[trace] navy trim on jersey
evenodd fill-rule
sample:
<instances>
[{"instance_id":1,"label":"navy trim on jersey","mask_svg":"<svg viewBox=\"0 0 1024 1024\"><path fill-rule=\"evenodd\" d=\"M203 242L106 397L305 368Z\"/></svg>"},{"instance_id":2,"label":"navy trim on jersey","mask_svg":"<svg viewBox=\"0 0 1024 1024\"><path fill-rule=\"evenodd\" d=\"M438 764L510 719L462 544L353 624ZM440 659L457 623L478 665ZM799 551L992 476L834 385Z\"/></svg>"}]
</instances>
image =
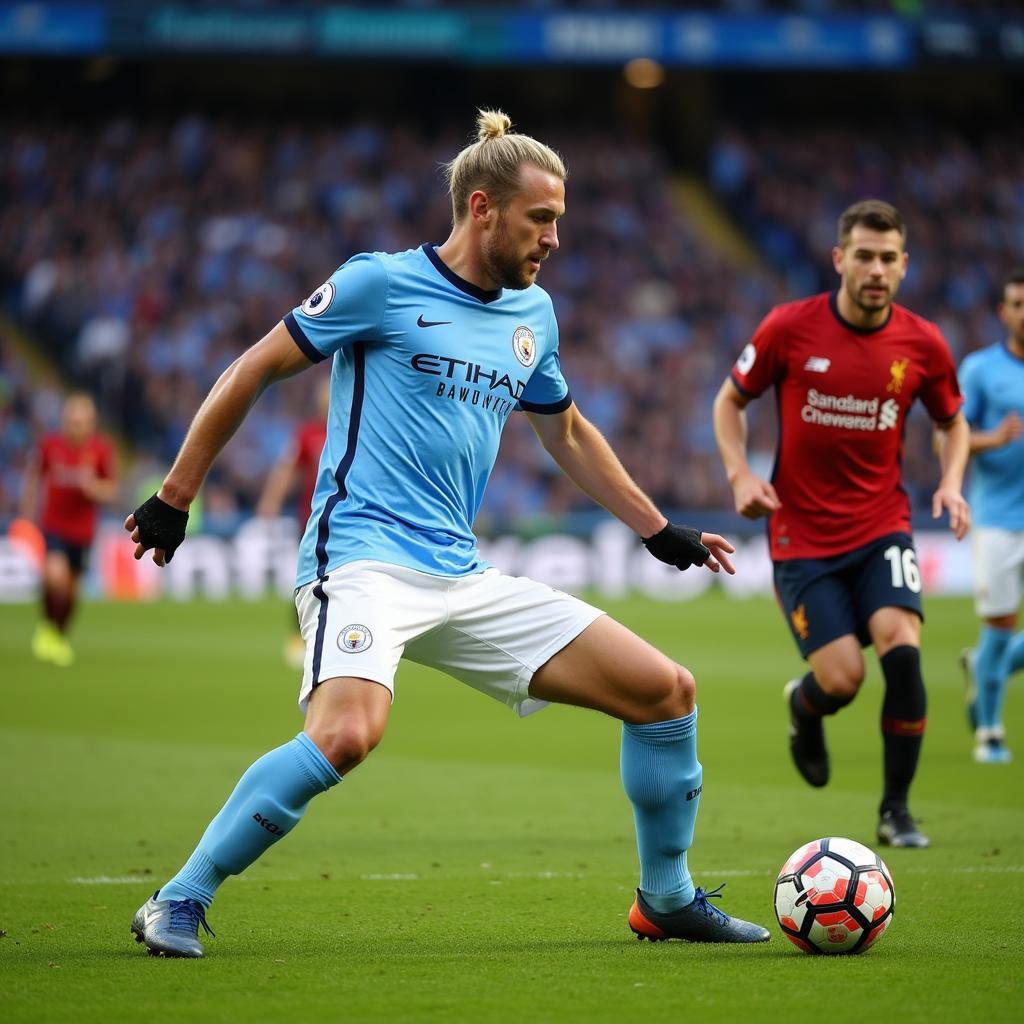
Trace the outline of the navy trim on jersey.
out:
<instances>
[{"instance_id":1,"label":"navy trim on jersey","mask_svg":"<svg viewBox=\"0 0 1024 1024\"><path fill-rule=\"evenodd\" d=\"M749 399L753 399L758 397L742 386L737 380L734 374L730 374L730 379L734 385L741 394Z\"/></svg>"},{"instance_id":2,"label":"navy trim on jersey","mask_svg":"<svg viewBox=\"0 0 1024 1024\"><path fill-rule=\"evenodd\" d=\"M425 242L421 247L424 253L438 272L456 288L486 304L501 298L503 289L489 290L483 289L462 278L449 268L438 255L433 245Z\"/></svg>"},{"instance_id":3,"label":"navy trim on jersey","mask_svg":"<svg viewBox=\"0 0 1024 1024\"><path fill-rule=\"evenodd\" d=\"M866 335L875 333L885 328L891 320L893 309L892 303L890 303L887 317L883 323L875 327L860 327L853 324L846 320L841 314L838 307L838 291L829 294L829 306L832 313L835 318L843 327L856 333Z\"/></svg>"},{"instance_id":4,"label":"navy trim on jersey","mask_svg":"<svg viewBox=\"0 0 1024 1024\"><path fill-rule=\"evenodd\" d=\"M518 404L521 410L534 413L543 414L555 414L560 413L568 409L572 405L572 401L571 393L567 392L563 399L552 403L534 403L521 399Z\"/></svg>"},{"instance_id":5,"label":"navy trim on jersey","mask_svg":"<svg viewBox=\"0 0 1024 1024\"><path fill-rule=\"evenodd\" d=\"M335 472L336 490L327 500L318 521L316 550L317 562L317 575L322 578L327 566L328 557L327 550L331 515L337 503L347 497L346 477L354 458L358 437L365 386L365 343L359 342L352 347L354 370L352 404L350 413L347 446L345 453Z\"/></svg>"},{"instance_id":6,"label":"navy trim on jersey","mask_svg":"<svg viewBox=\"0 0 1024 1024\"><path fill-rule=\"evenodd\" d=\"M291 311L282 320L296 344L306 357L313 363L320 363L327 357L314 347L305 335Z\"/></svg>"},{"instance_id":7,"label":"navy trim on jersey","mask_svg":"<svg viewBox=\"0 0 1024 1024\"><path fill-rule=\"evenodd\" d=\"M323 645L326 628L328 599L322 585L330 578L324 575L313 588L312 593L320 602L317 628L314 644L311 671L312 684L315 688L321 681L319 677L322 661Z\"/></svg>"}]
</instances>

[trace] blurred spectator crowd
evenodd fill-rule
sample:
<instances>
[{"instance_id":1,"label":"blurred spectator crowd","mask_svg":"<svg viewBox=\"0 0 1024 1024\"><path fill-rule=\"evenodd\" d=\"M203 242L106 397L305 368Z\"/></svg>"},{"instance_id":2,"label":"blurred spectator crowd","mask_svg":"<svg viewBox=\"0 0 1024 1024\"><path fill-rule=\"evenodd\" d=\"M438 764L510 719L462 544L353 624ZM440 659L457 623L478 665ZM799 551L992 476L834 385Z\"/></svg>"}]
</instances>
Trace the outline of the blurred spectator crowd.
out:
<instances>
[{"instance_id":1,"label":"blurred spectator crowd","mask_svg":"<svg viewBox=\"0 0 1024 1024\"><path fill-rule=\"evenodd\" d=\"M129 501L170 463L197 406L220 372L356 251L403 249L447 238L451 212L439 167L465 144L465 126L425 136L417 128L378 124L239 123L189 116L170 124L117 119L93 125L8 123L0 156L0 285L5 310L66 377L95 392L105 422L135 454ZM708 183L762 257L739 263L699 236L674 199L672 173L655 147L606 135L545 135L569 164L568 213L560 227L561 249L540 274L559 315L563 367L579 408L604 431L642 487L669 509L732 508L711 429L711 402L735 357L771 304L834 286L828 257L839 212L853 200L872 194L895 201L908 219L913 270L899 299L942 326L956 356L1002 336L994 317L993 290L1002 273L1024 253L1024 143L1009 134L971 144L936 132L911 139L761 127L723 129L708 154ZM274 387L261 399L211 475L203 496L207 528L229 530L252 509L269 469L312 404L318 370ZM520 416L509 425L485 504L484 530L509 528L540 517L581 516L591 503L556 471ZM11 345L0 345L0 521L13 514L28 440L56 417L55 389L35 386ZM934 487L935 471L923 423L908 440L909 489L918 502ZM752 444L761 472L769 473L774 442L774 405L769 399L752 407Z\"/></svg>"}]
</instances>

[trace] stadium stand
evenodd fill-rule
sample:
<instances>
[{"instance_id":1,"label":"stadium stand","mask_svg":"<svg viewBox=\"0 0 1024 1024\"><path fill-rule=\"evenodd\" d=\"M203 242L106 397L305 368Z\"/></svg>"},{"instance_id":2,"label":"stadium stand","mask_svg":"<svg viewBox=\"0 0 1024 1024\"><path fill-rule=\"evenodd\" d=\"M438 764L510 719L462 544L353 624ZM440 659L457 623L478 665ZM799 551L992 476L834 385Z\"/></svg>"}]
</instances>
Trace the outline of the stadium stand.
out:
<instances>
[{"instance_id":1,"label":"stadium stand","mask_svg":"<svg viewBox=\"0 0 1024 1024\"><path fill-rule=\"evenodd\" d=\"M352 253L366 249L399 249L447 237L449 210L436 167L462 143L455 129L424 135L409 127L364 122L329 128L279 120L253 125L192 114L167 123L117 118L87 126L24 120L8 123L0 163L0 272L7 311L38 340L66 377L95 391L109 426L149 456L147 475L171 460L197 403L223 368ZM759 318L772 304L832 285L827 259L837 213L852 200L871 193L896 201L909 219L913 271L900 300L942 325L956 356L1000 336L992 311L992 284L1024 246L1024 195L1014 170L1024 165L1024 147L1008 135L987 135L972 146L939 130L924 130L897 146L850 132L735 125L720 131L708 156L707 183L763 257L753 268L738 265L702 239L672 198L672 170L653 145L575 131L545 136L564 151L571 170L569 213L561 230L563 249L541 274L560 315L563 360L576 400L612 441L643 487L666 507L724 509L732 505L714 447L709 415L713 395ZM301 377L275 389L250 417L209 481L204 500L224 531L251 510L266 472L308 406L310 382ZM489 492L484 528L505 529L537 516L565 518L590 504L548 462L521 416L514 419ZM54 409L37 409L11 345L0 350L5 387L0 397L5 459L0 491L0 521L15 512L20 444ZM908 474L915 499L930 492L935 473L923 428L908 444ZM768 471L774 442L769 408L754 413L752 445Z\"/></svg>"}]
</instances>

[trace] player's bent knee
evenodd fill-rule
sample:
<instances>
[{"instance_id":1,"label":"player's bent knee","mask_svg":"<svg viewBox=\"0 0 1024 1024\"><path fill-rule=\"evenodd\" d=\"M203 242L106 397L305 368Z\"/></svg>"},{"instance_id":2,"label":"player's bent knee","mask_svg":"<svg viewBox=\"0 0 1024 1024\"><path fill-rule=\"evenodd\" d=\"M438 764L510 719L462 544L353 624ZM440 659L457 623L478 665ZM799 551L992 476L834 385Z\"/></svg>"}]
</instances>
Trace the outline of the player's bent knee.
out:
<instances>
[{"instance_id":1,"label":"player's bent knee","mask_svg":"<svg viewBox=\"0 0 1024 1024\"><path fill-rule=\"evenodd\" d=\"M858 692L864 680L864 669L862 664L858 666L848 665L841 665L829 668L824 671L816 671L815 676L822 689L831 696L842 699L852 699Z\"/></svg>"},{"instance_id":2,"label":"player's bent knee","mask_svg":"<svg viewBox=\"0 0 1024 1024\"><path fill-rule=\"evenodd\" d=\"M383 732L365 721L349 720L336 723L307 727L307 734L339 774L343 775L357 766L368 756L380 741Z\"/></svg>"},{"instance_id":3,"label":"player's bent knee","mask_svg":"<svg viewBox=\"0 0 1024 1024\"><path fill-rule=\"evenodd\" d=\"M696 698L696 684L694 676L684 667L672 662L667 662L663 673L658 681L660 685L651 689L648 699L643 706L635 709L634 723L666 721L684 717L694 710Z\"/></svg>"},{"instance_id":4,"label":"player's bent knee","mask_svg":"<svg viewBox=\"0 0 1024 1024\"><path fill-rule=\"evenodd\" d=\"M674 667L677 675L676 688L676 694L681 710L681 716L691 713L695 705L696 699L696 680L692 673L683 666L676 664Z\"/></svg>"}]
</instances>

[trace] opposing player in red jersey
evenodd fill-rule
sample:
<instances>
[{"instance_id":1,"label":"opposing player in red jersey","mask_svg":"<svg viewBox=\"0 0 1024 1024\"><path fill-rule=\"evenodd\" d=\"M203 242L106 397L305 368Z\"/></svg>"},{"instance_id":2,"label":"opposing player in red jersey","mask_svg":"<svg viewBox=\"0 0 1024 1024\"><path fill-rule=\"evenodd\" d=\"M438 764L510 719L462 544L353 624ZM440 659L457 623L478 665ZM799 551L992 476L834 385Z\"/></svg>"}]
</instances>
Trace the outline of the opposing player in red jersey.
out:
<instances>
[{"instance_id":1,"label":"opposing player in red jersey","mask_svg":"<svg viewBox=\"0 0 1024 1024\"><path fill-rule=\"evenodd\" d=\"M97 412L92 398L84 393L72 393L64 401L61 430L42 438L27 469L22 498L22 516L34 520L42 491L39 523L47 545L43 568L42 591L44 618L33 635L32 650L37 657L61 666L71 665L74 655L66 634L75 608L78 586L97 527L99 506L114 499L118 487L115 448L108 438L97 432Z\"/></svg>"},{"instance_id":2,"label":"opposing player in red jersey","mask_svg":"<svg viewBox=\"0 0 1024 1024\"><path fill-rule=\"evenodd\" d=\"M320 458L326 440L329 399L329 379L324 379L318 392L318 415L302 422L296 429L291 444L272 469L256 507L256 514L263 518L275 518L280 514L286 500L298 483L296 515L300 537L309 518L319 469ZM295 669L302 669L305 653L305 643L298 629L298 622L296 618L285 646L284 657L286 664Z\"/></svg>"},{"instance_id":3,"label":"opposing player in red jersey","mask_svg":"<svg viewBox=\"0 0 1024 1024\"><path fill-rule=\"evenodd\" d=\"M822 721L854 699L866 672L861 646L874 645L886 681L882 715L884 786L877 838L887 845L916 847L930 845L910 814L907 796L916 771L926 720L926 695L920 667L921 581L911 534L909 501L901 483L904 426L912 401L920 398L935 425L941 478L932 500L933 518L948 510L950 526L958 541L969 531L970 513L961 489L970 438L951 354L938 328L892 301L907 270L906 232L898 211L887 203L870 199L851 206L840 216L838 244L831 255L841 283L837 292L775 307L760 325L716 397L713 422L737 511L749 518L767 517L777 596L794 637L812 671L786 685L791 752L800 774L813 786L825 786L831 774ZM779 443L772 482L758 478L747 463L745 405L773 385L779 409Z\"/></svg>"}]
</instances>

